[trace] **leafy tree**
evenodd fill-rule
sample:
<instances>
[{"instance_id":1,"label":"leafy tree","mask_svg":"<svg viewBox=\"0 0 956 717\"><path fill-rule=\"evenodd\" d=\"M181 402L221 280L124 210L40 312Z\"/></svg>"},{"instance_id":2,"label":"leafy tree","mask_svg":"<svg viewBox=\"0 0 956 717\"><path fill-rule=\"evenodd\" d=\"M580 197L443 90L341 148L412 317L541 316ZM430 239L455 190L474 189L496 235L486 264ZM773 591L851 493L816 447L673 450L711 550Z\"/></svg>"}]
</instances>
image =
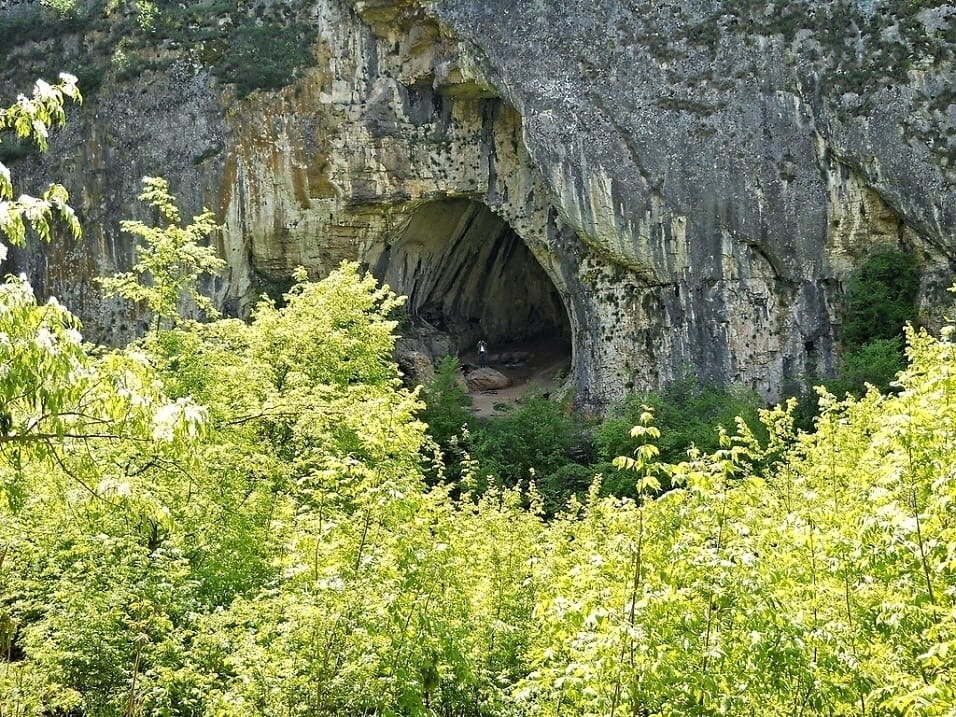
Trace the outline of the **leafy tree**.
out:
<instances>
[{"instance_id":1,"label":"leafy tree","mask_svg":"<svg viewBox=\"0 0 956 717\"><path fill-rule=\"evenodd\" d=\"M78 577L106 564L121 582L128 577L112 550L121 550L140 563L164 542L169 518L160 489L148 482L158 465L181 466L180 450L198 436L206 413L188 399L168 402L143 357L133 352L115 352L92 356L82 344L78 321L54 299L39 305L26 279L9 277L0 288L0 620L4 650L0 666L0 711L26 714L78 709L101 714L107 704L120 704L131 690L125 686L130 665L136 678L138 659L112 660L130 645L129 632L146 629L139 623L126 623L114 594L85 590ZM2 114L2 126L45 147L49 126L62 122L64 97L78 98L73 79L68 76L55 88L38 81L32 100L22 97ZM75 234L79 232L64 189L55 185L40 199L25 197L0 203L3 230L14 243L23 243L28 225L48 240L54 216L64 217ZM8 172L3 168L0 192L6 200L13 193ZM64 630L57 627L65 614L73 620Z\"/></svg>"},{"instance_id":2,"label":"leafy tree","mask_svg":"<svg viewBox=\"0 0 956 717\"><path fill-rule=\"evenodd\" d=\"M470 454L480 468L481 485L491 480L507 487L526 486L538 476L547 476L573 461L571 451L580 435L576 422L562 405L537 395L529 395L519 404L502 416L483 420L472 433L467 443Z\"/></svg>"},{"instance_id":3,"label":"leafy tree","mask_svg":"<svg viewBox=\"0 0 956 717\"><path fill-rule=\"evenodd\" d=\"M920 280L915 258L912 254L899 251L884 251L870 256L854 274L848 284L846 300L846 313L842 330L844 345L851 350L859 348L874 340L886 340L901 337L904 324L916 321L916 304Z\"/></svg>"},{"instance_id":4,"label":"leafy tree","mask_svg":"<svg viewBox=\"0 0 956 717\"><path fill-rule=\"evenodd\" d=\"M76 5L76 0L41 0L41 4L54 10L61 16L67 15L75 11Z\"/></svg>"},{"instance_id":5,"label":"leafy tree","mask_svg":"<svg viewBox=\"0 0 956 717\"><path fill-rule=\"evenodd\" d=\"M906 365L903 335L890 338L874 338L857 348L847 350L840 356L837 378L823 382L829 391L837 395L853 394L858 396L864 393L868 384L886 391L894 381L896 376Z\"/></svg>"},{"instance_id":6,"label":"leafy tree","mask_svg":"<svg viewBox=\"0 0 956 717\"><path fill-rule=\"evenodd\" d=\"M225 261L216 255L214 248L198 244L217 228L212 212L205 210L184 228L174 198L170 195L167 180L160 178L146 176L143 180L144 189L139 198L157 211L163 222L163 226L153 227L140 221L126 220L121 223L122 230L141 238L145 243L136 250L138 258L131 271L108 278L98 280L108 296L117 295L141 305L154 316L156 331L175 324L179 316L179 306L184 300L192 303L210 317L217 317L218 313L211 301L197 290L197 282L203 274L215 275L225 267Z\"/></svg>"},{"instance_id":7,"label":"leafy tree","mask_svg":"<svg viewBox=\"0 0 956 717\"><path fill-rule=\"evenodd\" d=\"M917 321L917 304L920 281L919 271L914 255L900 251L882 251L869 256L847 282L842 332L842 343L835 376L810 376L790 387L787 393L800 399L794 414L799 428L810 430L819 411L814 385L823 385L830 392L838 396L849 394L860 398L871 385L884 392L890 389L898 372L905 368L904 326Z\"/></svg>"},{"instance_id":8,"label":"leafy tree","mask_svg":"<svg viewBox=\"0 0 956 717\"><path fill-rule=\"evenodd\" d=\"M361 276L355 263L345 263L322 282L310 283L301 268L296 275L296 285L284 296L285 306L281 309L267 297L255 309L254 320L261 336L260 354L270 366L270 380L277 389L326 384L340 387L365 385L394 386L397 379L397 369L391 354L395 340L393 333L396 323L390 316L405 302L386 287L379 287L370 275Z\"/></svg>"},{"instance_id":9,"label":"leafy tree","mask_svg":"<svg viewBox=\"0 0 956 717\"><path fill-rule=\"evenodd\" d=\"M428 427L428 432L436 445L436 458L429 472L429 483L443 480L454 484L460 482L462 475L462 442L469 433L469 424L474 422L474 416L469 409L471 401L465 389L458 361L455 357L447 356L437 364L434 378L422 390L422 396L425 406L419 417Z\"/></svg>"},{"instance_id":10,"label":"leafy tree","mask_svg":"<svg viewBox=\"0 0 956 717\"><path fill-rule=\"evenodd\" d=\"M16 713L34 703L39 708L76 709L105 714L128 699L127 680L140 672L147 643L139 649L136 635L148 633L151 646L167 638L165 607L128 612L120 605L135 605L172 571L162 555L183 549L172 540L174 508L186 504L181 477L190 474L190 448L202 431L207 413L189 399L167 400L152 368L135 352L117 352L91 357L81 343L75 319L55 302L37 305L25 281L10 278L0 294L0 350L4 376L0 406L4 424L0 444L0 619L11 626L7 651L22 653L23 659L0 667L0 704L10 704Z\"/></svg>"},{"instance_id":11,"label":"leafy tree","mask_svg":"<svg viewBox=\"0 0 956 717\"><path fill-rule=\"evenodd\" d=\"M421 451L426 439L423 425L412 418L421 405L401 386L392 356L395 296L358 274L355 265L346 265L316 284L299 281L280 307L268 302L259 307L250 326L231 321L166 332L146 342L170 377L212 399L211 414L218 417L219 460L197 459L206 466L236 465L236 454L263 455L281 476L268 482L274 497L270 522L275 559L283 567L280 591L271 583L233 600L228 610L206 613L198 629L197 646L177 673L184 682L179 692L201 691L208 710L256 711L263 714L335 714L402 709L415 715L442 709L477 715L484 706L504 704L500 675L519 673L518 631L510 625L527 622L530 603L518 587L528 576L519 544L530 546L538 519L522 510L517 496L491 495L459 514L445 492L423 493ZM476 536L491 530L491 516L496 514L495 548L487 551L480 583L473 568ZM484 626L469 603L478 584L494 586L493 594L481 593L482 604L495 604L499 620ZM230 389L205 392L223 376L235 372L241 377ZM489 649L502 660L488 660Z\"/></svg>"},{"instance_id":12,"label":"leafy tree","mask_svg":"<svg viewBox=\"0 0 956 717\"><path fill-rule=\"evenodd\" d=\"M718 448L720 427L732 431L739 415L754 429L761 430L757 414L762 402L756 394L739 388L726 388L702 383L696 376L689 374L668 385L662 392L630 396L613 409L610 416L595 432L595 442L599 459L610 462L617 456L627 454L631 449L630 427L638 423L647 406L652 408L662 434L659 444L662 455L666 461L677 462L685 458L687 449L695 447L704 452L712 452Z\"/></svg>"},{"instance_id":13,"label":"leafy tree","mask_svg":"<svg viewBox=\"0 0 956 717\"><path fill-rule=\"evenodd\" d=\"M619 496L632 496L634 492L634 481L626 474L619 483L609 486L613 479L622 473L610 462L587 465L569 462L549 473L536 475L536 487L541 492L545 513L549 516L553 516L563 511L567 506L569 501L587 495L589 489L595 481L596 476L601 475L600 488L606 493Z\"/></svg>"},{"instance_id":14,"label":"leafy tree","mask_svg":"<svg viewBox=\"0 0 956 717\"><path fill-rule=\"evenodd\" d=\"M113 354L94 361L82 345L79 321L54 299L41 306L26 279L9 277L0 287L0 455L13 466L20 466L30 456L60 459L68 450L66 443L119 439L146 434L158 427L156 410L163 406L160 395L150 386L140 362L132 355ZM63 102L68 98L80 101L74 78L64 74L56 87L38 80L31 99L21 95L14 105L0 112L0 129L11 129L18 137L33 139L41 150L46 149L50 127L64 122ZM0 201L0 227L15 245L25 240L27 226L33 227L42 238L49 239L54 216L64 218L75 235L80 231L63 187L54 184L41 199L24 196L15 201ZM198 421L201 417L184 402L177 408L163 407L169 428L181 408L183 417ZM13 188L8 170L0 164L0 200L12 197ZM22 501L14 482L6 482L6 499L12 504ZM18 468L9 475L19 483L23 473Z\"/></svg>"},{"instance_id":15,"label":"leafy tree","mask_svg":"<svg viewBox=\"0 0 956 717\"><path fill-rule=\"evenodd\" d=\"M14 187L9 169L0 162L0 231L14 246L21 246L26 238L27 227L32 227L43 239L50 240L51 224L55 216L61 218L75 237L80 235L80 228L74 213L68 204L68 193L62 185L53 184L38 198L23 194L14 200ZM0 143L5 131L12 131L17 138L32 141L41 151L47 148L50 128L64 124L65 116L63 106L66 99L81 102L75 76L60 74L60 82L52 86L40 79L35 84L31 98L21 94L15 104L0 111ZM0 241L0 263L7 257L7 247Z\"/></svg>"},{"instance_id":16,"label":"leafy tree","mask_svg":"<svg viewBox=\"0 0 956 717\"><path fill-rule=\"evenodd\" d=\"M473 420L473 415L468 409L471 402L464 387L458 362L455 357L447 356L440 361L436 367L435 376L424 388L422 395L425 405L421 418L428 425L430 434L440 446L447 448L450 444L452 438L460 434L463 426Z\"/></svg>"},{"instance_id":17,"label":"leafy tree","mask_svg":"<svg viewBox=\"0 0 956 717\"><path fill-rule=\"evenodd\" d=\"M639 446L634 459L620 462L649 491L656 489L648 469L665 472L676 488L658 498L634 501L600 500L595 487L586 506L570 509L548 533L535 573L539 587L531 670L518 686L516 699L543 714L864 714L945 715L953 704L951 661L942 658L953 646L952 598L954 572L946 545L953 546L952 522L942 517L952 498L952 438L953 345L910 332L911 367L900 376L900 395L888 397L872 391L862 398L839 401L824 392L815 432L795 438L787 415L780 409L763 414L770 436L767 450L740 423L738 436L723 435L719 450L709 455L694 451L681 463L658 467L650 441ZM753 474L751 466L782 450L783 456L763 478ZM656 438L641 421L639 439ZM943 591L951 600L941 609Z\"/></svg>"}]
</instances>

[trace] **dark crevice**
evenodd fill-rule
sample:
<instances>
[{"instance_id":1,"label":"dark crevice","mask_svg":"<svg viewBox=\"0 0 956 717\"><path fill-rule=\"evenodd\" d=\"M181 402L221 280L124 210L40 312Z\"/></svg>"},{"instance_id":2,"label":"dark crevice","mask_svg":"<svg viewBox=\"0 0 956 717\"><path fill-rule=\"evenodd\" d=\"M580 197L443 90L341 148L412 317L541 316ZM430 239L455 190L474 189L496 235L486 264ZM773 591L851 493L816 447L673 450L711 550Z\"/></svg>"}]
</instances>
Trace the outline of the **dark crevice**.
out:
<instances>
[{"instance_id":1,"label":"dark crevice","mask_svg":"<svg viewBox=\"0 0 956 717\"><path fill-rule=\"evenodd\" d=\"M542 338L551 338L569 343L571 338L570 325L564 305L553 283L514 229L484 205L464 199L434 201L417 209L401 232L387 240L388 248L377 265L378 276L399 293L407 295L409 312L451 336L458 347L467 347L481 336L498 345Z\"/></svg>"}]
</instances>

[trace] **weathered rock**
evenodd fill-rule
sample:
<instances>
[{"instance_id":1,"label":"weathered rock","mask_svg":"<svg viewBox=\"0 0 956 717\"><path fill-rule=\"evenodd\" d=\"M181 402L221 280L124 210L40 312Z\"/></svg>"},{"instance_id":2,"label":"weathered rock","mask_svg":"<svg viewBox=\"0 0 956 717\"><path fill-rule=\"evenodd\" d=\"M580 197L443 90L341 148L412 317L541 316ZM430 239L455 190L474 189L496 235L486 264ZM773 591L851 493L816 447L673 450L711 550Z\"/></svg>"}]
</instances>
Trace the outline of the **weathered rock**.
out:
<instances>
[{"instance_id":1,"label":"weathered rock","mask_svg":"<svg viewBox=\"0 0 956 717\"><path fill-rule=\"evenodd\" d=\"M67 184L86 228L85 240L15 253L8 269L27 270L37 285L80 311L89 333L120 338L136 331L137 317L100 298L90 279L130 264L133 247L116 230L121 217L147 218L134 201L142 174L167 175L188 216L207 204L224 224L217 243L230 268L209 288L227 312L245 314L261 291L278 292L298 264L321 276L344 259L358 259L410 299L409 310L470 348L480 335L495 342L544 334L570 337L573 344L572 387L580 404L600 407L631 389L661 386L693 365L707 379L745 384L774 399L786 381L833 370L839 341L843 287L850 273L870 252L891 248L914 252L921 268L923 308L943 300L956 262L956 209L951 27L956 11L951 3L925 9L890 1L779 4L629 0L515 3L511 0L315 0L309 11L316 28L314 50L321 63L284 90L236 99L187 51L167 74L147 73L131 84L106 85L54 138L47 158L17 162L15 176L31 178L24 190L56 178Z\"/></svg>"},{"instance_id":2,"label":"weathered rock","mask_svg":"<svg viewBox=\"0 0 956 717\"><path fill-rule=\"evenodd\" d=\"M512 382L510 378L504 374L490 367L480 367L469 372L465 377L466 383L470 391L485 391L502 389L510 386Z\"/></svg>"},{"instance_id":3,"label":"weathered rock","mask_svg":"<svg viewBox=\"0 0 956 717\"><path fill-rule=\"evenodd\" d=\"M433 361L428 354L418 351L410 350L406 351L396 350L396 361L405 378L411 385L426 384L434 378L435 373Z\"/></svg>"}]
</instances>

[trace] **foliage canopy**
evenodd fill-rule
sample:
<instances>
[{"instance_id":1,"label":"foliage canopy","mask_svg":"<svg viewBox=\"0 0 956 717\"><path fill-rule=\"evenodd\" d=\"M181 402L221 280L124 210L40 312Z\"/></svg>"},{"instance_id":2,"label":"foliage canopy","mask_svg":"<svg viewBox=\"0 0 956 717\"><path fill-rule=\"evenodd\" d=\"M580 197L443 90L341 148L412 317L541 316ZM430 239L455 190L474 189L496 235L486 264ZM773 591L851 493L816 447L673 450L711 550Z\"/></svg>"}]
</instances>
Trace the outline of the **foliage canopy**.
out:
<instances>
[{"instance_id":1,"label":"foliage canopy","mask_svg":"<svg viewBox=\"0 0 956 717\"><path fill-rule=\"evenodd\" d=\"M226 266L226 262L217 256L214 248L200 245L201 241L218 228L211 211L205 210L193 219L192 223L183 228L175 199L169 192L168 181L157 177L143 177L144 190L138 198L155 209L160 218L161 226L153 227L140 221L126 220L120 225L123 231L141 238L144 243L137 250L137 260L131 270L99 281L108 295L118 295L130 301L141 305L154 317L156 329L173 324L179 317L179 307L182 301L190 302L210 317L217 317L218 313L212 302L197 290L197 282L203 274L217 274Z\"/></svg>"},{"instance_id":2,"label":"foliage canopy","mask_svg":"<svg viewBox=\"0 0 956 717\"><path fill-rule=\"evenodd\" d=\"M50 240L51 222L57 217L64 221L75 237L79 235L80 227L73 211L68 204L68 193L62 185L53 184L38 198L22 194L14 200L15 190L9 169L0 161L0 233L16 247L24 244L29 226L43 239ZM50 129L65 122L64 102L69 98L77 102L81 100L74 75L61 74L59 83L54 86L38 79L30 97L20 95L15 104L0 111L0 143L5 131L12 132L17 139L33 142L41 151L47 148ZM7 256L7 247L0 241L0 262Z\"/></svg>"}]
</instances>

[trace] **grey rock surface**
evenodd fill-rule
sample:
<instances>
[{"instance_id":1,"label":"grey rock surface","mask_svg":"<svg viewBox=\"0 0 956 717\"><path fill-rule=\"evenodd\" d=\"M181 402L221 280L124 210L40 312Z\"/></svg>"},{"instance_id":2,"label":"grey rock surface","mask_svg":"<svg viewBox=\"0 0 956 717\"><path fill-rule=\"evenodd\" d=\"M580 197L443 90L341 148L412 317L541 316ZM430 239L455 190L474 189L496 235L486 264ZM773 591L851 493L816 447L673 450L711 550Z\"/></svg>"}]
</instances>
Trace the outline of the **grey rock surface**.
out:
<instances>
[{"instance_id":1,"label":"grey rock surface","mask_svg":"<svg viewBox=\"0 0 956 717\"><path fill-rule=\"evenodd\" d=\"M908 16L899 2L759 3L609 1L512 3L434 0L430 7L482 57L492 82L523 117L523 138L560 217L592 252L611 264L601 267L597 284L608 287L606 302L585 320L592 330L576 347L592 354L588 362L643 386L668 380L687 363L708 378L744 382L773 397L787 379L833 369L843 284L851 270L871 252L894 247L918 253L924 274L924 303L933 304L952 277L956 215L952 51L956 8L946 2ZM591 375L578 390L595 398L616 392ZM914 47L932 37L933 49Z\"/></svg>"},{"instance_id":2,"label":"grey rock surface","mask_svg":"<svg viewBox=\"0 0 956 717\"><path fill-rule=\"evenodd\" d=\"M956 6L938 1L915 6L900 0L804 2L589 0L311 0L303 11L314 28L317 65L282 89L237 99L188 48L174 49L168 71L147 71L131 82L108 79L54 139L50 155L12 166L26 190L55 179L68 186L86 229L85 239L14 253L6 269L25 270L39 287L77 309L94 337L119 340L140 330L137 313L100 298L91 277L128 267L134 248L117 229L121 218L147 218L135 201L142 174L167 175L187 217L210 206L224 226L214 240L230 268L207 288L227 313L245 315L261 292L280 293L298 264L320 277L345 259L358 260L408 298L410 313L466 349L481 335L502 341L551 335L569 338L573 347L569 389L581 405L601 408L630 390L660 387L691 367L704 379L743 384L774 400L790 381L832 371L837 359L844 288L854 268L873 252L892 248L914 253L921 269L923 314L946 301L956 259L956 138L952 62Z\"/></svg>"},{"instance_id":3,"label":"grey rock surface","mask_svg":"<svg viewBox=\"0 0 956 717\"><path fill-rule=\"evenodd\" d=\"M465 381L470 391L485 391L503 389L511 386L511 379L507 376L493 368L487 367L483 367L472 370L465 375Z\"/></svg>"},{"instance_id":4,"label":"grey rock surface","mask_svg":"<svg viewBox=\"0 0 956 717\"><path fill-rule=\"evenodd\" d=\"M426 384L435 378L435 367L429 354L419 351L403 349L397 346L395 354L396 361L406 381L410 381L413 385Z\"/></svg>"}]
</instances>

